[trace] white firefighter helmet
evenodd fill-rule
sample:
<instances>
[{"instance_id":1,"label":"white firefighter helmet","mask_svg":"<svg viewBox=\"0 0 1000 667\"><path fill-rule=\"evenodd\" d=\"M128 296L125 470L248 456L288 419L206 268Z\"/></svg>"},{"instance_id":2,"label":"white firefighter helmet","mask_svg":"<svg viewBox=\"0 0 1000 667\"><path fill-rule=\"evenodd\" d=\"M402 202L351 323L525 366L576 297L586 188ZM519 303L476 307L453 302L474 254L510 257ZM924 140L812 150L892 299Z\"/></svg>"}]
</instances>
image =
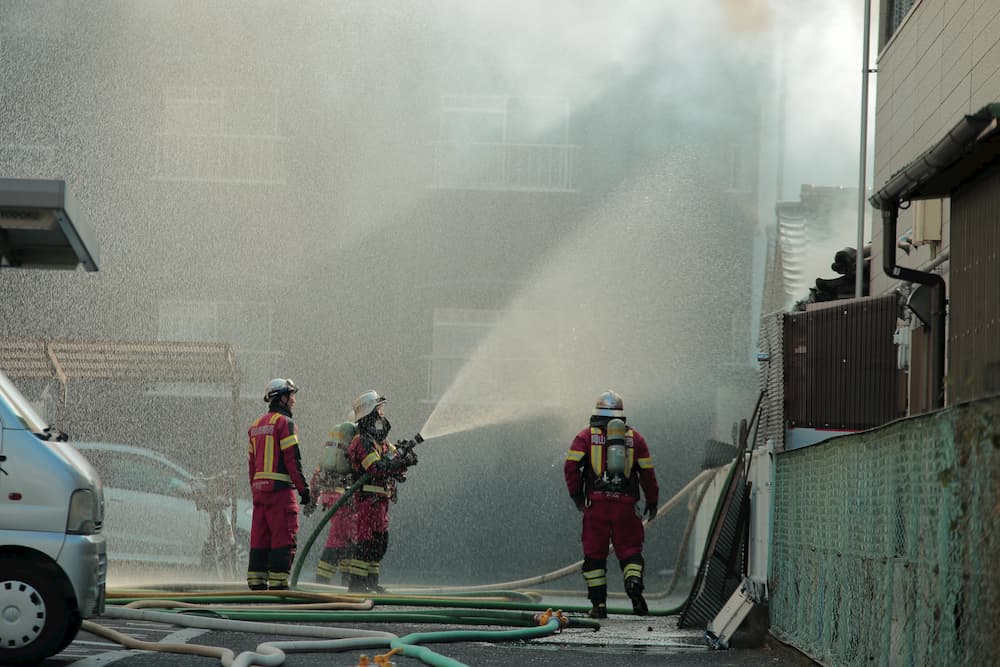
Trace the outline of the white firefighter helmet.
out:
<instances>
[{"instance_id":1,"label":"white firefighter helmet","mask_svg":"<svg viewBox=\"0 0 1000 667\"><path fill-rule=\"evenodd\" d=\"M381 404L385 402L386 398L374 390L369 390L362 394L353 401L353 405L354 419L357 421L370 414Z\"/></svg>"},{"instance_id":2,"label":"white firefighter helmet","mask_svg":"<svg viewBox=\"0 0 1000 667\"><path fill-rule=\"evenodd\" d=\"M616 392L612 390L608 390L601 394L597 399L593 415L595 416L624 417L623 402L622 397Z\"/></svg>"},{"instance_id":3,"label":"white firefighter helmet","mask_svg":"<svg viewBox=\"0 0 1000 667\"><path fill-rule=\"evenodd\" d=\"M291 379L275 378L268 383L263 400L268 403L280 396L284 394L292 394L297 392L298 388Z\"/></svg>"}]
</instances>

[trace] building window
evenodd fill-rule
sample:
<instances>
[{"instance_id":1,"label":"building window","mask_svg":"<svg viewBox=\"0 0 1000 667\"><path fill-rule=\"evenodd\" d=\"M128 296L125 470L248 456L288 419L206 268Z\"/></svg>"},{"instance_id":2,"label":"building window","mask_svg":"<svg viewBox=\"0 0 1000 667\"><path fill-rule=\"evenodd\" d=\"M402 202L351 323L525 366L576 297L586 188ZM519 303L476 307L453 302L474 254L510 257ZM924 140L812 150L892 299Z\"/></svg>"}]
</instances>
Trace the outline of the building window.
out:
<instances>
[{"instance_id":1,"label":"building window","mask_svg":"<svg viewBox=\"0 0 1000 667\"><path fill-rule=\"evenodd\" d=\"M272 378L278 375L281 352L272 347L271 304L261 303L207 301L161 301L159 305L158 340L171 341L230 343L233 347L241 380L241 398L258 400L261 389ZM228 393L228 388L185 387L185 391L217 394ZM179 388L175 385L159 387L161 393L172 393Z\"/></svg>"},{"instance_id":2,"label":"building window","mask_svg":"<svg viewBox=\"0 0 1000 667\"><path fill-rule=\"evenodd\" d=\"M916 2L916 0L882 0L882 9L881 13L884 27L882 33L882 40L880 44L880 48L888 42L900 27L908 14Z\"/></svg>"},{"instance_id":3,"label":"building window","mask_svg":"<svg viewBox=\"0 0 1000 667\"><path fill-rule=\"evenodd\" d=\"M477 96L446 95L442 97L437 141L432 142L433 180L431 187L442 188L529 191L575 191L575 160L578 147L569 143L569 105L566 99L541 97Z\"/></svg>"},{"instance_id":4,"label":"building window","mask_svg":"<svg viewBox=\"0 0 1000 667\"><path fill-rule=\"evenodd\" d=\"M174 181L262 184L283 184L285 180L285 153L286 139L278 133L278 99L277 92L242 88L211 88L180 87L167 89L164 94L162 131L156 134L153 180Z\"/></svg>"}]
</instances>

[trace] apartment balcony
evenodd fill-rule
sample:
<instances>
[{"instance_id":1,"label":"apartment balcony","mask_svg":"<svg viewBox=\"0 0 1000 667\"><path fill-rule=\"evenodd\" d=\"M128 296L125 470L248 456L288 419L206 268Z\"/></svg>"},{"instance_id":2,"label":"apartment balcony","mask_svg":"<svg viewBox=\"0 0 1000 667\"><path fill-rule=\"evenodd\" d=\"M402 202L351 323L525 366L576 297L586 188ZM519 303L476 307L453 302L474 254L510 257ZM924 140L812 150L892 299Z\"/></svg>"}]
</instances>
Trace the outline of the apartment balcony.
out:
<instances>
[{"instance_id":1,"label":"apartment balcony","mask_svg":"<svg viewBox=\"0 0 1000 667\"><path fill-rule=\"evenodd\" d=\"M575 174L577 154L580 146L565 144L488 143L436 141L431 143L432 165L432 181L428 187L439 189L453 189L534 192L576 192Z\"/></svg>"}]
</instances>

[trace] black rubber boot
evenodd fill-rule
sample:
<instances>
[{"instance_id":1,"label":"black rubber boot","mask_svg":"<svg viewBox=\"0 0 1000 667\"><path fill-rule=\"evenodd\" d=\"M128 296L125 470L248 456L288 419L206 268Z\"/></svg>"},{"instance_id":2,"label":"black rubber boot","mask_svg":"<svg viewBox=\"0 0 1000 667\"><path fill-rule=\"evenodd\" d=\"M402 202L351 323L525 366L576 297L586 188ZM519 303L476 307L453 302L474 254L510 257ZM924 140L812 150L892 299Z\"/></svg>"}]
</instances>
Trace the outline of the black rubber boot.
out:
<instances>
[{"instance_id":1,"label":"black rubber boot","mask_svg":"<svg viewBox=\"0 0 1000 667\"><path fill-rule=\"evenodd\" d=\"M367 576L366 587L368 592L378 593L380 594L386 592L385 588L379 585L379 574L370 574Z\"/></svg>"},{"instance_id":2,"label":"black rubber boot","mask_svg":"<svg viewBox=\"0 0 1000 667\"><path fill-rule=\"evenodd\" d=\"M363 575L350 574L348 584L348 592L353 593L367 593L367 577Z\"/></svg>"},{"instance_id":3,"label":"black rubber boot","mask_svg":"<svg viewBox=\"0 0 1000 667\"><path fill-rule=\"evenodd\" d=\"M629 577L625 582L625 591L632 603L633 613L640 616L648 615L648 606L642 594L644 588L642 579L638 577Z\"/></svg>"},{"instance_id":4,"label":"black rubber boot","mask_svg":"<svg viewBox=\"0 0 1000 667\"><path fill-rule=\"evenodd\" d=\"M605 603L599 603L593 605L592 609L587 614L589 618L596 619L605 619L608 617L607 612L607 608Z\"/></svg>"}]
</instances>

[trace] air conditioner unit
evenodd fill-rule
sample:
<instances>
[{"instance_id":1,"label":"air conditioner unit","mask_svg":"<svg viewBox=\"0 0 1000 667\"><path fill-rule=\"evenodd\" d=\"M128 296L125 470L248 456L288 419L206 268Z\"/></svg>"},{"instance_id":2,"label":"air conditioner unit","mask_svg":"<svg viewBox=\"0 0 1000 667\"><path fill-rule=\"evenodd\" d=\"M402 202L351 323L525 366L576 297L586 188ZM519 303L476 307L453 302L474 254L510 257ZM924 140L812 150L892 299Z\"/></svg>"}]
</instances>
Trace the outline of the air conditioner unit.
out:
<instances>
[{"instance_id":1,"label":"air conditioner unit","mask_svg":"<svg viewBox=\"0 0 1000 667\"><path fill-rule=\"evenodd\" d=\"M913 201L913 245L919 245L934 241L938 243L941 239L943 210L943 199L928 199Z\"/></svg>"}]
</instances>

